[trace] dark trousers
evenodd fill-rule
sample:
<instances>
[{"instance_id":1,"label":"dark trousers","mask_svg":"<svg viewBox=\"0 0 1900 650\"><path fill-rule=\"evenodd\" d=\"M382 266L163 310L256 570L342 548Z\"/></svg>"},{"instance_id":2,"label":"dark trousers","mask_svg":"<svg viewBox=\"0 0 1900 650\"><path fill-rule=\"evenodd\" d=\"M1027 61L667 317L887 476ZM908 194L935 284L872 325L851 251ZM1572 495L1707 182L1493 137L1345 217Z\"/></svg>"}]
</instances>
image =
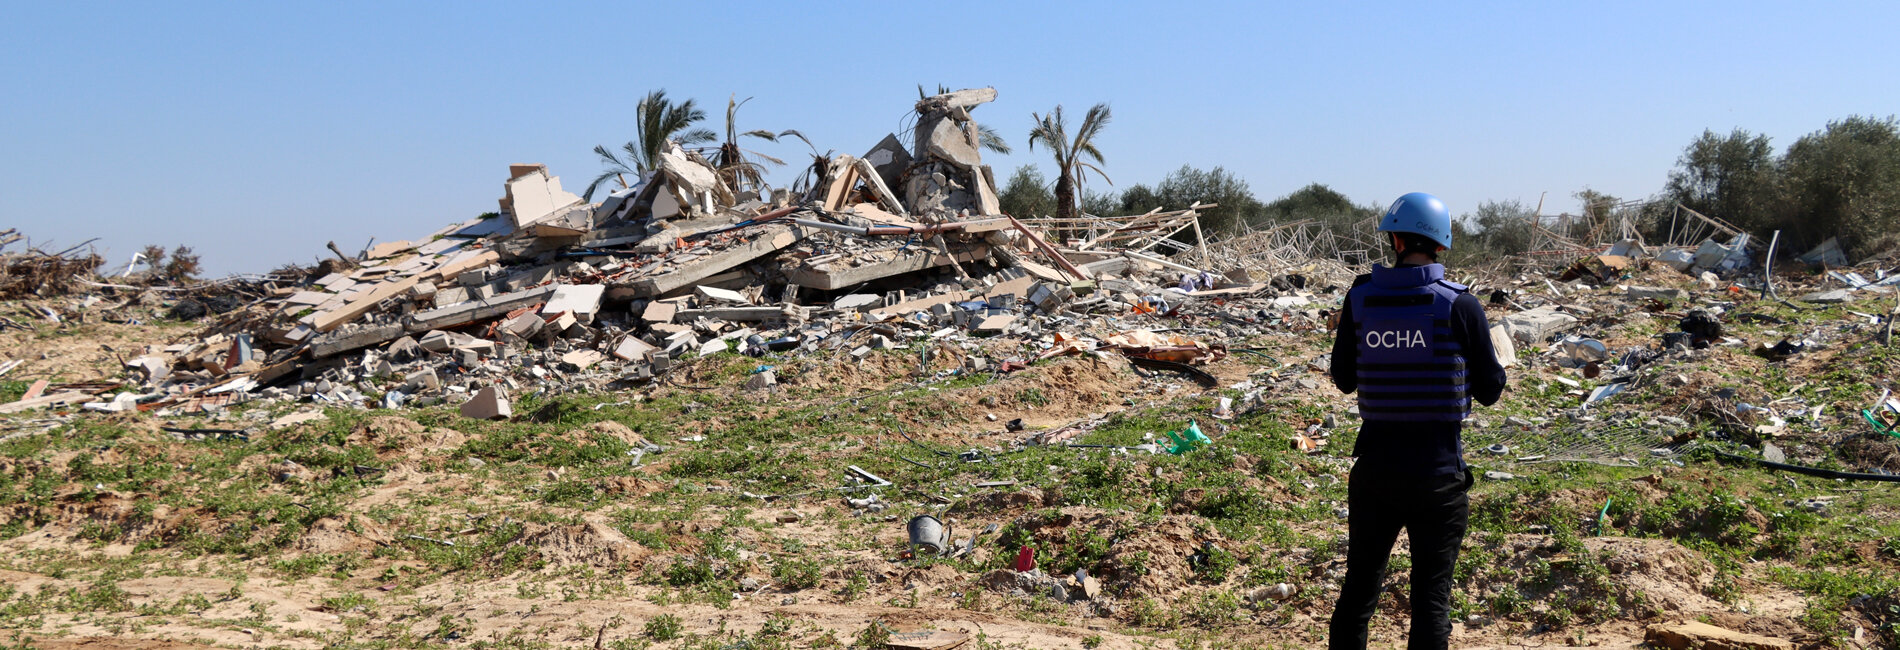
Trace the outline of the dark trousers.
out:
<instances>
[{"instance_id":1,"label":"dark trousers","mask_svg":"<svg viewBox=\"0 0 1900 650\"><path fill-rule=\"evenodd\" d=\"M1356 465L1349 480L1349 545L1346 577L1330 622L1329 648L1361 650L1367 646L1368 625L1380 595L1388 559L1401 527L1408 532L1411 554L1411 617L1408 649L1446 648L1451 627L1449 619L1453 570L1467 526L1469 506L1467 492L1472 482L1469 471L1432 477L1403 477Z\"/></svg>"}]
</instances>

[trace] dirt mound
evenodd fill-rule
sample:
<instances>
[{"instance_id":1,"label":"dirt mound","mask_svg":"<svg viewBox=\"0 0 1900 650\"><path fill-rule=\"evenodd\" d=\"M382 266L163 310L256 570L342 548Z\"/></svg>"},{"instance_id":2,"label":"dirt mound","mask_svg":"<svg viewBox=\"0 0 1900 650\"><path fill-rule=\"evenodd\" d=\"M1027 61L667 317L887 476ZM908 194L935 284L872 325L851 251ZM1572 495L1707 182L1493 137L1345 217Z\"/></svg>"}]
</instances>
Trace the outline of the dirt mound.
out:
<instances>
[{"instance_id":1,"label":"dirt mound","mask_svg":"<svg viewBox=\"0 0 1900 650\"><path fill-rule=\"evenodd\" d=\"M139 505L149 499L148 495L115 491L93 492L78 484L68 484L53 495L51 503L44 505L17 504L0 510L0 525L23 521L34 526L50 526L49 531L59 537L108 539L123 543L135 543L152 539L169 540L195 511L159 504L144 512Z\"/></svg>"},{"instance_id":2,"label":"dirt mound","mask_svg":"<svg viewBox=\"0 0 1900 650\"><path fill-rule=\"evenodd\" d=\"M559 565L582 564L605 568L620 567L643 558L647 552L619 531L600 522L590 520L573 525L528 524L523 536L514 544L534 549L547 563Z\"/></svg>"},{"instance_id":3,"label":"dirt mound","mask_svg":"<svg viewBox=\"0 0 1900 650\"><path fill-rule=\"evenodd\" d=\"M585 444L593 442L595 436L603 436L617 440L631 446L639 446L646 443L645 438L620 422L610 421L600 421L579 429L571 430L562 436L575 444Z\"/></svg>"},{"instance_id":4,"label":"dirt mound","mask_svg":"<svg viewBox=\"0 0 1900 650\"><path fill-rule=\"evenodd\" d=\"M985 405L997 407L1031 408L1066 413L1093 412L1120 405L1127 390L1139 382L1139 378L1129 371L1129 364L1118 356L1102 357L1064 357L1040 366L1021 371L1002 381L967 392L965 396Z\"/></svg>"},{"instance_id":5,"label":"dirt mound","mask_svg":"<svg viewBox=\"0 0 1900 650\"><path fill-rule=\"evenodd\" d=\"M540 458L556 452L585 448L601 443L619 443L635 449L647 443L645 438L625 425L614 421L602 421L556 434L535 434L522 437L510 444L514 449Z\"/></svg>"},{"instance_id":6,"label":"dirt mound","mask_svg":"<svg viewBox=\"0 0 1900 650\"><path fill-rule=\"evenodd\" d=\"M377 416L369 419L350 433L347 439L349 444L366 446L377 450L380 458L415 451L427 451L454 448L464 443L467 439L462 433L450 429L426 427L409 419L395 416Z\"/></svg>"},{"instance_id":7,"label":"dirt mound","mask_svg":"<svg viewBox=\"0 0 1900 650\"><path fill-rule=\"evenodd\" d=\"M366 552L390 541L390 536L378 525L366 518L327 517L316 520L294 546L301 551L319 553Z\"/></svg>"},{"instance_id":8,"label":"dirt mound","mask_svg":"<svg viewBox=\"0 0 1900 650\"><path fill-rule=\"evenodd\" d=\"M972 495L952 508L951 513L984 514L1017 511L1040 507L1044 502L1044 493L1038 488L1026 487L1012 492L995 491Z\"/></svg>"},{"instance_id":9,"label":"dirt mound","mask_svg":"<svg viewBox=\"0 0 1900 650\"><path fill-rule=\"evenodd\" d=\"M1608 537L1584 539L1583 544L1589 552L1598 556L1626 597L1638 594L1667 613L1692 613L1727 610L1725 605L1705 595L1712 585L1716 573L1711 563L1701 556L1669 540Z\"/></svg>"},{"instance_id":10,"label":"dirt mound","mask_svg":"<svg viewBox=\"0 0 1900 650\"><path fill-rule=\"evenodd\" d=\"M1667 539L1600 537L1582 539L1582 549L1567 550L1547 535L1508 535L1496 550L1502 553L1497 565L1508 571L1486 572L1493 577L1465 583L1464 589L1472 598L1492 602L1521 602L1518 614L1529 621L1543 621L1548 616L1574 617L1576 623L1590 623L1619 619L1650 620L1659 617L1692 618L1703 613L1729 611L1727 606L1707 594L1714 586L1715 569L1706 558ZM1405 575L1397 575L1398 582L1409 582Z\"/></svg>"},{"instance_id":11,"label":"dirt mound","mask_svg":"<svg viewBox=\"0 0 1900 650\"><path fill-rule=\"evenodd\" d=\"M860 360L847 362L836 359L814 359L799 363L775 373L783 386L837 390L841 395L883 388L917 374L921 368L918 357L914 352L910 354L873 353ZM927 372L959 368L964 364L964 354L959 350L944 348L934 350Z\"/></svg>"},{"instance_id":12,"label":"dirt mound","mask_svg":"<svg viewBox=\"0 0 1900 650\"><path fill-rule=\"evenodd\" d=\"M1227 544L1217 531L1193 525L1198 518L1178 515L1163 516L1159 521L1139 521L1133 515L1104 513L1083 507L1070 507L1054 515L1033 514L1013 521L1003 532L999 543L1012 559L1023 544L1035 548L1038 567L1050 575L1066 575L1081 567L1101 580L1108 593L1120 597L1175 597L1195 578L1196 568L1210 549L1224 548Z\"/></svg>"}]
</instances>

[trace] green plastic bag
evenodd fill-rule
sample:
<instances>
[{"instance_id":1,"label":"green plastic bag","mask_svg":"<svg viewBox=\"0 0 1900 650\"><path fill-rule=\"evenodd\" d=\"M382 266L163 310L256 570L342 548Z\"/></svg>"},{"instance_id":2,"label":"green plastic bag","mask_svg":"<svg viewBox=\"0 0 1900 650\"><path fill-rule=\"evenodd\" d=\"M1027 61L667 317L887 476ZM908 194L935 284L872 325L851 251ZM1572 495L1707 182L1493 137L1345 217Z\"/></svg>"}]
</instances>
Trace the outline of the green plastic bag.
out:
<instances>
[{"instance_id":1,"label":"green plastic bag","mask_svg":"<svg viewBox=\"0 0 1900 650\"><path fill-rule=\"evenodd\" d=\"M1168 449L1169 454L1180 455L1199 447L1212 444L1211 440L1201 431L1196 421L1191 421L1189 426L1182 432L1169 431L1165 434L1176 444Z\"/></svg>"}]
</instances>

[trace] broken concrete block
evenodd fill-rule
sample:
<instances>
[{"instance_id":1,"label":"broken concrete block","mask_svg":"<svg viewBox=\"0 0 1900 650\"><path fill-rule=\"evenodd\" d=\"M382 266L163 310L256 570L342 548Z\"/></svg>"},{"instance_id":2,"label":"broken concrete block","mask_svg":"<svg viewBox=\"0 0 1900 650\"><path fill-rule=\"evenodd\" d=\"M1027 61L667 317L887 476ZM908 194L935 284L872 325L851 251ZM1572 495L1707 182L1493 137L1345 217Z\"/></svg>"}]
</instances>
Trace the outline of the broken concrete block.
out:
<instances>
[{"instance_id":1,"label":"broken concrete block","mask_svg":"<svg viewBox=\"0 0 1900 650\"><path fill-rule=\"evenodd\" d=\"M633 361L644 359L649 352L656 349L635 336L627 336L613 349L613 356L626 361Z\"/></svg>"},{"instance_id":2,"label":"broken concrete block","mask_svg":"<svg viewBox=\"0 0 1900 650\"><path fill-rule=\"evenodd\" d=\"M471 288L485 285L496 279L495 275L498 271L498 267L492 265L474 268L463 271L455 277L455 282L465 288Z\"/></svg>"},{"instance_id":3,"label":"broken concrete block","mask_svg":"<svg viewBox=\"0 0 1900 650\"><path fill-rule=\"evenodd\" d=\"M751 376L744 385L744 390L751 391L767 390L776 386L776 381L775 374L770 370L765 370Z\"/></svg>"},{"instance_id":4,"label":"broken concrete block","mask_svg":"<svg viewBox=\"0 0 1900 650\"><path fill-rule=\"evenodd\" d=\"M1852 302L1853 296L1850 290L1841 289L1828 291L1815 292L1804 295L1797 299L1806 302L1820 304L1834 304Z\"/></svg>"},{"instance_id":5,"label":"broken concrete block","mask_svg":"<svg viewBox=\"0 0 1900 650\"><path fill-rule=\"evenodd\" d=\"M419 346L423 349L432 352L443 353L453 349L449 333L441 330L432 330L423 335L419 342Z\"/></svg>"},{"instance_id":6,"label":"broken concrete block","mask_svg":"<svg viewBox=\"0 0 1900 650\"><path fill-rule=\"evenodd\" d=\"M1016 321L1016 316L1009 314L1001 314L985 317L972 328L972 332L978 334L1000 334Z\"/></svg>"},{"instance_id":7,"label":"broken concrete block","mask_svg":"<svg viewBox=\"0 0 1900 650\"><path fill-rule=\"evenodd\" d=\"M468 291L462 287L456 286L454 287L438 287L434 294L434 304L440 307L450 307L469 301Z\"/></svg>"},{"instance_id":8,"label":"broken concrete block","mask_svg":"<svg viewBox=\"0 0 1900 650\"><path fill-rule=\"evenodd\" d=\"M927 126L929 130L925 137L925 146L928 153L932 156L950 163L965 170L975 170L981 163L981 156L977 144L971 136L970 130L966 129L954 119L939 119Z\"/></svg>"},{"instance_id":9,"label":"broken concrete block","mask_svg":"<svg viewBox=\"0 0 1900 650\"><path fill-rule=\"evenodd\" d=\"M520 315L503 323L502 329L514 335L525 339L530 338L541 331L546 324L540 315L532 312L520 314Z\"/></svg>"},{"instance_id":10,"label":"broken concrete block","mask_svg":"<svg viewBox=\"0 0 1900 650\"><path fill-rule=\"evenodd\" d=\"M426 390L432 391L441 389L441 384L438 376L433 368L424 368L424 369L411 373L405 377L405 391L413 393Z\"/></svg>"},{"instance_id":11,"label":"broken concrete block","mask_svg":"<svg viewBox=\"0 0 1900 650\"><path fill-rule=\"evenodd\" d=\"M582 202L582 197L563 190L558 176L549 176L544 167L535 171L511 179L505 183L505 195L500 201L501 210L508 214L516 230L547 218L562 209Z\"/></svg>"},{"instance_id":12,"label":"broken concrete block","mask_svg":"<svg viewBox=\"0 0 1900 650\"><path fill-rule=\"evenodd\" d=\"M1709 650L1792 650L1796 647L1792 642L1775 638L1739 632L1694 621L1690 621L1674 625L1658 624L1649 626L1646 631L1645 642L1653 646L1675 650L1683 650L1694 648Z\"/></svg>"},{"instance_id":13,"label":"broken concrete block","mask_svg":"<svg viewBox=\"0 0 1900 650\"><path fill-rule=\"evenodd\" d=\"M1681 289L1673 288L1632 286L1627 289L1628 298L1638 300L1647 299L1668 300L1685 300L1689 297L1688 292Z\"/></svg>"},{"instance_id":14,"label":"broken concrete block","mask_svg":"<svg viewBox=\"0 0 1900 650\"><path fill-rule=\"evenodd\" d=\"M564 285L556 285L553 294L539 313L546 314L569 313L584 317L591 322L591 316L597 312L606 287L600 284L578 285Z\"/></svg>"},{"instance_id":15,"label":"broken concrete block","mask_svg":"<svg viewBox=\"0 0 1900 650\"><path fill-rule=\"evenodd\" d=\"M425 351L415 339L408 336L404 336L397 339L388 346L385 352L387 356L399 362L406 362L420 357Z\"/></svg>"},{"instance_id":16,"label":"broken concrete block","mask_svg":"<svg viewBox=\"0 0 1900 650\"><path fill-rule=\"evenodd\" d=\"M562 363L571 364L582 371L596 364L605 358L605 355L597 351L588 349L570 351L561 357Z\"/></svg>"},{"instance_id":17,"label":"broken concrete block","mask_svg":"<svg viewBox=\"0 0 1900 650\"><path fill-rule=\"evenodd\" d=\"M698 357L704 357L726 351L730 348L725 340L716 338L707 341L701 344L698 349Z\"/></svg>"},{"instance_id":18,"label":"broken concrete block","mask_svg":"<svg viewBox=\"0 0 1900 650\"><path fill-rule=\"evenodd\" d=\"M482 389L460 407L460 412L462 416L470 418L488 420L509 418L512 414L510 404L506 395L499 387L491 386Z\"/></svg>"},{"instance_id":19,"label":"broken concrete block","mask_svg":"<svg viewBox=\"0 0 1900 650\"><path fill-rule=\"evenodd\" d=\"M750 303L746 296L736 291L706 286L695 287L695 292L701 299L703 304L730 304L745 305Z\"/></svg>"},{"instance_id":20,"label":"broken concrete block","mask_svg":"<svg viewBox=\"0 0 1900 650\"><path fill-rule=\"evenodd\" d=\"M648 323L672 323L679 307L677 303L672 302L654 301L648 303L644 309L641 316L642 320Z\"/></svg>"},{"instance_id":21,"label":"broken concrete block","mask_svg":"<svg viewBox=\"0 0 1900 650\"><path fill-rule=\"evenodd\" d=\"M124 368L138 373L144 383L154 383L163 379L170 373L171 367L170 361L162 357L156 356L142 356L127 362Z\"/></svg>"},{"instance_id":22,"label":"broken concrete block","mask_svg":"<svg viewBox=\"0 0 1900 650\"><path fill-rule=\"evenodd\" d=\"M1541 345L1551 335L1568 328L1578 322L1575 317L1559 312L1553 307L1542 307L1503 317L1500 321L1516 342L1526 345Z\"/></svg>"},{"instance_id":23,"label":"broken concrete block","mask_svg":"<svg viewBox=\"0 0 1900 650\"><path fill-rule=\"evenodd\" d=\"M869 294L850 294L834 300L831 308L841 311L866 311L883 306L885 302L883 297Z\"/></svg>"}]
</instances>

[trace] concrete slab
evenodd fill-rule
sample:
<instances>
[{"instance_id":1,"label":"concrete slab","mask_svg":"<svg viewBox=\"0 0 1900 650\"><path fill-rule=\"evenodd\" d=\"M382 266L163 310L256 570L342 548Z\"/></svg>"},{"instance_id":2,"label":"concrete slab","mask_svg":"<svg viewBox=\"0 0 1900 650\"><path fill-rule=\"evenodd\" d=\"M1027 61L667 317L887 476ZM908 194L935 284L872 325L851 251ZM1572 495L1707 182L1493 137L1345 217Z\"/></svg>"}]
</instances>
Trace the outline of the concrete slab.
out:
<instances>
[{"instance_id":1,"label":"concrete slab","mask_svg":"<svg viewBox=\"0 0 1900 650\"><path fill-rule=\"evenodd\" d=\"M559 210L581 202L581 197L564 190L558 177L550 176L542 169L509 180L505 184L505 195L502 201L504 210L509 214L512 226L517 229L546 218Z\"/></svg>"},{"instance_id":2,"label":"concrete slab","mask_svg":"<svg viewBox=\"0 0 1900 650\"><path fill-rule=\"evenodd\" d=\"M680 288L699 284L701 280L723 272L791 245L803 237L803 230L779 225L775 230L772 226L764 226L765 232L751 240L733 245L724 250L698 258L662 275L638 280L629 285L641 297L659 296Z\"/></svg>"},{"instance_id":3,"label":"concrete slab","mask_svg":"<svg viewBox=\"0 0 1900 650\"><path fill-rule=\"evenodd\" d=\"M554 286L554 290L541 310L541 314L569 313L580 315L591 315L597 313L606 287L599 284L575 285L559 284Z\"/></svg>"},{"instance_id":4,"label":"concrete slab","mask_svg":"<svg viewBox=\"0 0 1900 650\"><path fill-rule=\"evenodd\" d=\"M983 318L972 328L972 332L978 334L1000 334L1016 321L1016 316L1008 314L1001 314Z\"/></svg>"},{"instance_id":5,"label":"concrete slab","mask_svg":"<svg viewBox=\"0 0 1900 650\"><path fill-rule=\"evenodd\" d=\"M673 322L680 306L675 302L653 301L648 303L642 312L641 319L648 323L669 323Z\"/></svg>"},{"instance_id":6,"label":"concrete slab","mask_svg":"<svg viewBox=\"0 0 1900 650\"><path fill-rule=\"evenodd\" d=\"M751 303L744 294L736 291L706 286L697 286L694 293L702 299L702 304L715 304L746 305Z\"/></svg>"},{"instance_id":7,"label":"concrete slab","mask_svg":"<svg viewBox=\"0 0 1900 650\"><path fill-rule=\"evenodd\" d=\"M1506 316L1499 320L1516 342L1526 345L1541 345L1551 335L1575 325L1579 321L1575 317L1559 312L1553 307L1542 307Z\"/></svg>"}]
</instances>

